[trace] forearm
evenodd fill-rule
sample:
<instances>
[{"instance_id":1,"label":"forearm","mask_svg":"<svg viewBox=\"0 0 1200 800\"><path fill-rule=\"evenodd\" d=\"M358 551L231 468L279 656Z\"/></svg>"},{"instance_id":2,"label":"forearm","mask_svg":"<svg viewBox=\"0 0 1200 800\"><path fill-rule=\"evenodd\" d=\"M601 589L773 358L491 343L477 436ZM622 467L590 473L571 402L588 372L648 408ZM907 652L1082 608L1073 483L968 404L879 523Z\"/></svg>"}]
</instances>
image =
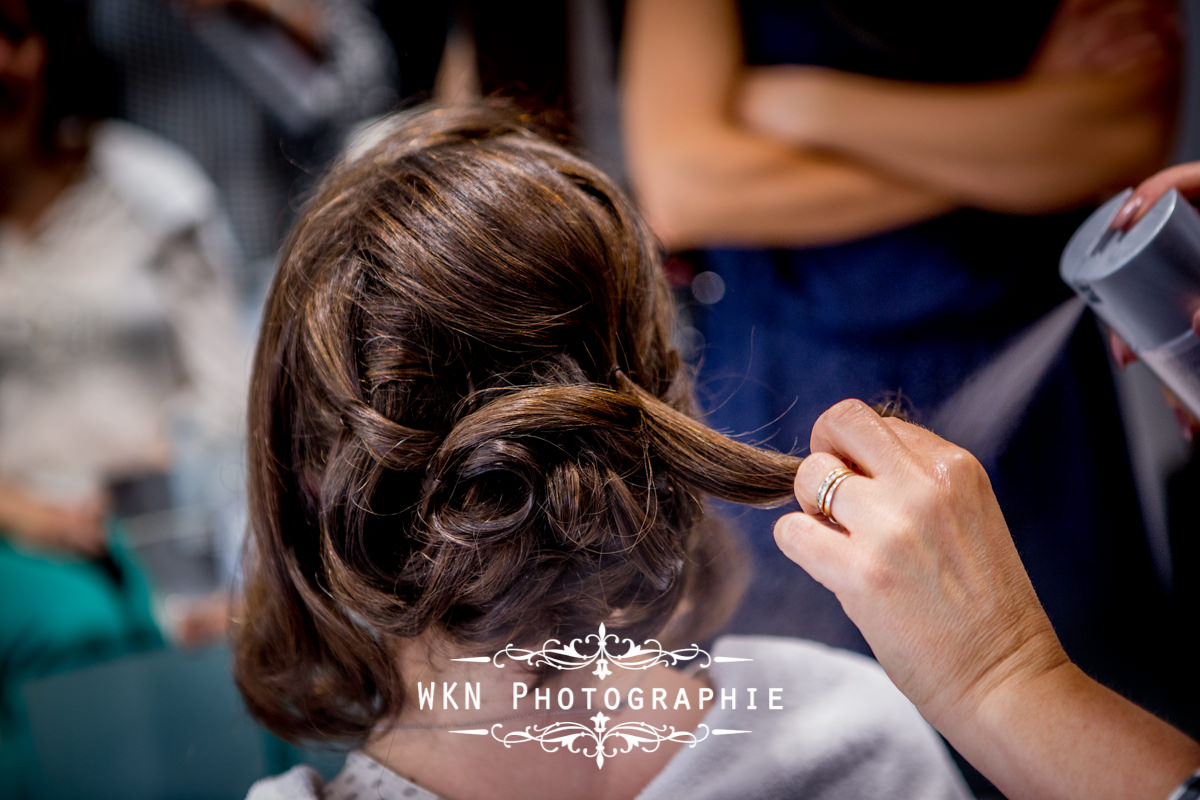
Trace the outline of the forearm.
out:
<instances>
[{"instance_id":1,"label":"forearm","mask_svg":"<svg viewBox=\"0 0 1200 800\"><path fill-rule=\"evenodd\" d=\"M1096 800L1165 800L1176 786L1200 766L1200 746L1179 731L1091 679L1072 664L1067 663L1026 681L1014 680L992 692L975 711L957 720L936 720L937 727L970 762L1013 800L1087 797Z\"/></svg>"},{"instance_id":2,"label":"forearm","mask_svg":"<svg viewBox=\"0 0 1200 800\"><path fill-rule=\"evenodd\" d=\"M667 247L674 249L703 246L809 246L857 239L947 213L955 206L946 198L831 155L791 152L775 144L728 129L690 134L690 141L668 141L652 144L630 140L630 173L639 200L648 219Z\"/></svg>"},{"instance_id":3,"label":"forearm","mask_svg":"<svg viewBox=\"0 0 1200 800\"><path fill-rule=\"evenodd\" d=\"M1168 154L1174 115L1168 87L1148 85L1142 76L1028 78L1014 81L961 86L907 83L823 70L797 74L796 101L790 126L792 143L827 149L943 191L967 204L1010 213L1040 213L1070 208L1140 178L1160 167Z\"/></svg>"}]
</instances>

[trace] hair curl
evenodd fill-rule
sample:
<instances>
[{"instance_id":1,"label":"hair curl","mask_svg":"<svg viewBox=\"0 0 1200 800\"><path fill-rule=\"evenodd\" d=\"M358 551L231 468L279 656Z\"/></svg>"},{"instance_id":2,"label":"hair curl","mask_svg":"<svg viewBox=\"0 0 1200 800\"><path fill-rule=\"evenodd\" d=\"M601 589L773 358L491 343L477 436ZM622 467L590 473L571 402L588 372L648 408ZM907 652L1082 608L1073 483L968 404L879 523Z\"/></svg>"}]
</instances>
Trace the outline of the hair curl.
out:
<instances>
[{"instance_id":1,"label":"hair curl","mask_svg":"<svg viewBox=\"0 0 1200 800\"><path fill-rule=\"evenodd\" d=\"M318 187L288 241L269 297L254 370L249 411L251 519L246 565L244 622L235 631L236 676L250 710L283 737L361 741L381 719L399 712L405 698L395 650L398 640L433 630L467 648L489 653L507 642L582 635L603 621L629 635L680 640L710 632L730 604L739 562L726 532L703 509L706 496L764 505L789 497L798 459L732 441L692 418L691 379L671 341L673 307L652 237L624 195L596 168L536 134L502 107L478 106L408 113L388 121L374 146L337 164Z\"/></svg>"}]
</instances>

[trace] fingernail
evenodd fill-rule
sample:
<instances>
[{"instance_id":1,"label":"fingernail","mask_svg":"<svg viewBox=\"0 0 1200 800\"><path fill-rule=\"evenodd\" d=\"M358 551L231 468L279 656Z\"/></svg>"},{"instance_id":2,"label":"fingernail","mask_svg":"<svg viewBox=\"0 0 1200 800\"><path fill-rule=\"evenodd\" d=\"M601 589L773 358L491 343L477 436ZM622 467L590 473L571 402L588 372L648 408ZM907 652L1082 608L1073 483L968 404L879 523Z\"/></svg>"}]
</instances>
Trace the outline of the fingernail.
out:
<instances>
[{"instance_id":1,"label":"fingernail","mask_svg":"<svg viewBox=\"0 0 1200 800\"><path fill-rule=\"evenodd\" d=\"M1110 225L1110 229L1115 230L1122 230L1126 229L1140 210L1144 202L1141 197L1135 195L1123 204L1114 217Z\"/></svg>"}]
</instances>

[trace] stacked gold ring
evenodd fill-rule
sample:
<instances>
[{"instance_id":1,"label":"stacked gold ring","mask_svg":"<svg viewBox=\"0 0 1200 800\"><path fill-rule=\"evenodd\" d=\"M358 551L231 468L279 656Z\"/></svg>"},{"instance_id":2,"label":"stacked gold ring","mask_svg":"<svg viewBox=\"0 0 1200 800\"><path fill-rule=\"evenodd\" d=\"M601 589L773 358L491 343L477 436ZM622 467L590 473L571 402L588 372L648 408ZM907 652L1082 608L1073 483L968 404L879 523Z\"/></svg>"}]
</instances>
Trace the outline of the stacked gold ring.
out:
<instances>
[{"instance_id":1,"label":"stacked gold ring","mask_svg":"<svg viewBox=\"0 0 1200 800\"><path fill-rule=\"evenodd\" d=\"M845 479L856 474L854 471L844 466L839 466L830 471L819 488L817 494L817 505L821 513L834 524L839 524L832 513L832 504L835 491Z\"/></svg>"}]
</instances>

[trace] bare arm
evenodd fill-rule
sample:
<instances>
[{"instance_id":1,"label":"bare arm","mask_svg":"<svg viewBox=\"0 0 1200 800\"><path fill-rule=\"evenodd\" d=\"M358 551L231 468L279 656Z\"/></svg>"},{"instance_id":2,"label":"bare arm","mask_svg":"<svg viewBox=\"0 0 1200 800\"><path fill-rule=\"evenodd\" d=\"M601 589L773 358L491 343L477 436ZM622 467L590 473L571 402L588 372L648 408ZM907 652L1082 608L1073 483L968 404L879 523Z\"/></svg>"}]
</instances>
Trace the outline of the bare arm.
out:
<instances>
[{"instance_id":1,"label":"bare arm","mask_svg":"<svg viewBox=\"0 0 1200 800\"><path fill-rule=\"evenodd\" d=\"M943 734L978 768L1011 798L1117 798L1163 800L1200 766L1200 746L1178 730L1090 678L1071 663L1038 676L1010 678L1010 683L994 688L975 712L942 721Z\"/></svg>"},{"instance_id":2,"label":"bare arm","mask_svg":"<svg viewBox=\"0 0 1200 800\"><path fill-rule=\"evenodd\" d=\"M738 18L733 0L638 0L629 5L623 69L623 111L629 167L637 195L653 227L668 246L676 248L714 244L779 246L827 243L861 237L946 213L954 204L940 194L838 156L801 149L743 127L733 119L734 94L743 69Z\"/></svg>"},{"instance_id":3,"label":"bare arm","mask_svg":"<svg viewBox=\"0 0 1200 800\"><path fill-rule=\"evenodd\" d=\"M789 132L798 145L821 148L870 163L895 174L934 185L966 204L1011 213L1037 213L1071 208L1141 178L1163 164L1169 147L1173 116L1137 80L1101 78L1034 79L984 85L952 86L912 84L804 67L778 67L768 79L776 92L792 95L790 119L760 123L783 135L783 126L794 122Z\"/></svg>"},{"instance_id":4,"label":"bare arm","mask_svg":"<svg viewBox=\"0 0 1200 800\"><path fill-rule=\"evenodd\" d=\"M1052 25L1041 61L1052 62L1016 80L986 84L946 85L907 83L811 67L774 67L755 70L746 77L740 106L747 123L802 147L814 147L868 163L896 175L936 187L966 204L1009 213L1041 213L1069 208L1136 181L1160 167L1167 156L1173 127L1177 71L1176 42L1171 27L1156 20L1163 3L1148 4L1145 13L1128 19L1116 12L1136 4L1094 0L1084 9L1077 0L1063 6L1068 17ZM1063 51L1103 39L1108 64L1064 68L1072 53ZM1103 25L1103 30L1078 42L1078 36Z\"/></svg>"}]
</instances>

